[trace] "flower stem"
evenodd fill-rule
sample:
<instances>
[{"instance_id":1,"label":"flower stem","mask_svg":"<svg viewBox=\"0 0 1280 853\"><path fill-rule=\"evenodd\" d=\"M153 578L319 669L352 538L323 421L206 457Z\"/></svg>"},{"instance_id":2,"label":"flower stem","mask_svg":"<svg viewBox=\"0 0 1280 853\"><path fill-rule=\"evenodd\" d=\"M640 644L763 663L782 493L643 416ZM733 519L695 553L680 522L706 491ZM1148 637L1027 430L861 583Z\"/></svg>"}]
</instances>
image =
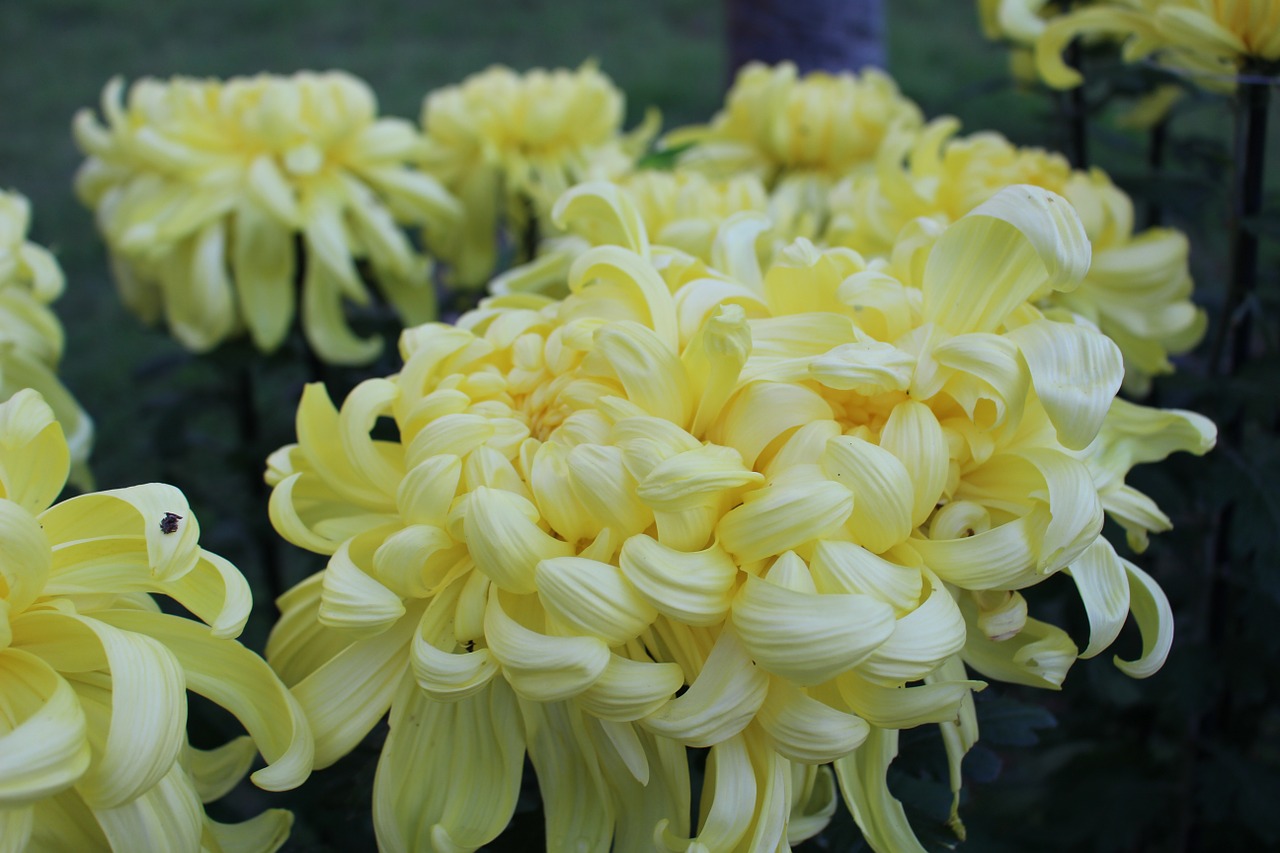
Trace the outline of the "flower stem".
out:
<instances>
[{"instance_id":1,"label":"flower stem","mask_svg":"<svg viewBox=\"0 0 1280 853\"><path fill-rule=\"evenodd\" d=\"M1228 287L1211 352L1210 369L1214 373L1230 377L1249 356L1252 319L1246 303L1257 285L1258 237L1246 222L1261 211L1265 162L1269 85L1243 81L1239 83L1236 106L1234 160L1236 167L1233 179L1229 225L1230 253L1228 272Z\"/></svg>"}]
</instances>

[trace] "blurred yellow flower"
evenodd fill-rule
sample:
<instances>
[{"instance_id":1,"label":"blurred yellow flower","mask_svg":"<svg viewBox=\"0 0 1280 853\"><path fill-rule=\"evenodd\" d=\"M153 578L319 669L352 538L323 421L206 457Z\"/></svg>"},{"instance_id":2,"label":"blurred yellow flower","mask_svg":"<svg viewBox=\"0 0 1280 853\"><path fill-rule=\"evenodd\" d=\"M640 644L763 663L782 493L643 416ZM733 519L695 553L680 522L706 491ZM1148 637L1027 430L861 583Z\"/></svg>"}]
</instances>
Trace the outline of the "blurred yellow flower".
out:
<instances>
[{"instance_id":1,"label":"blurred yellow flower","mask_svg":"<svg viewBox=\"0 0 1280 853\"><path fill-rule=\"evenodd\" d=\"M22 388L32 388L40 392L53 409L66 437L70 450L73 482L83 488L92 488L92 478L87 465L93 443L94 430L92 421L56 375L63 351L64 333L62 325L49 306L62 294L64 285L63 273L55 258L46 249L26 240L30 219L30 206L26 198L15 192L0 191L0 399L8 399Z\"/></svg>"},{"instance_id":2,"label":"blurred yellow flower","mask_svg":"<svg viewBox=\"0 0 1280 853\"><path fill-rule=\"evenodd\" d=\"M1099 537L1108 509L1140 532L1161 526L1128 510L1155 506L1123 482L1132 464L1212 445L1212 424L1186 412L1127 415L1112 406L1123 370L1117 347L1090 325L1048 320L1031 302L1049 292L1074 288L1089 265L1089 245L1079 218L1063 198L1031 185L1006 188L951 225L928 246L920 281L908 286L848 249L821 250L799 239L763 269L753 246L764 217L740 212L719 229L711 265L649 244L631 197L607 184L571 192L557 212L568 222L584 216L624 244L593 246L574 261L563 302L524 293L492 298L457 322L405 331L400 373L360 384L337 410L321 386L308 386L297 414L298 440L268 460L272 523L288 541L329 557L326 568L284 595L267 656L309 715L322 767L347 754L389 709L391 726L375 779L374 820L382 849L475 850L497 837L512 816L527 751L543 789L547 849L784 850L823 829L841 794L876 851L922 850L884 779L901 728L940 723L958 796L960 760L977 737L966 665L989 677L1056 688L1079 652L1061 628L1029 618L1020 590L1067 570L1080 589L1093 631L1085 656L1107 647L1132 609L1146 646L1128 672L1144 676L1161 665L1173 627L1160 589ZM687 746L711 748L697 834L691 836ZM1131 439L1164 423L1169 437L1148 454ZM375 441L369 432L379 419L395 421L397 438Z\"/></svg>"},{"instance_id":3,"label":"blurred yellow flower","mask_svg":"<svg viewBox=\"0 0 1280 853\"><path fill-rule=\"evenodd\" d=\"M829 244L850 247L869 257L886 257L903 243L904 229L919 231L921 216L940 226L958 219L1010 183L1034 184L1064 196L1079 212L1092 247L1092 262L1079 287L1071 291L1043 294L1042 308L1062 307L1094 324L1119 345L1125 360L1125 388L1135 394L1147 393L1153 376L1173 371L1169 356L1191 350L1205 330L1205 314L1191 302L1192 284L1188 266L1188 240L1179 230L1157 227L1135 234L1132 202L1101 170L1073 171L1063 157L1039 149L1018 147L992 131L957 138L958 121L943 117L930 123L919 136L899 136L887 143L874 171L850 177L831 192L832 218L825 237Z\"/></svg>"},{"instance_id":4,"label":"blurred yellow flower","mask_svg":"<svg viewBox=\"0 0 1280 853\"><path fill-rule=\"evenodd\" d=\"M68 448L52 412L36 392L24 389L0 406L0 539L6 559L0 565L0 690L6 712L0 716L0 836L5 850L153 850L271 851L283 844L292 821L290 813L274 809L238 825L221 825L206 816L201 803L223 796L248 770L259 749L269 764L251 777L261 787L275 791L299 785L310 772L313 742L300 708L262 659L235 641L249 614L251 599L247 583L232 565L197 546L199 527L179 490L159 483L84 495L50 506L63 487L69 464ZM186 741L187 689L200 693L241 720L249 734L212 751L194 749ZM201 621L163 614L151 593L171 597Z\"/></svg>"},{"instance_id":5,"label":"blurred yellow flower","mask_svg":"<svg viewBox=\"0 0 1280 853\"><path fill-rule=\"evenodd\" d=\"M427 259L416 250L400 226L425 226L431 231L449 231L460 215L459 204L434 178L408 167L422 143L411 122L377 117L375 98L364 83L342 72L214 80L137 80L126 98L121 80L110 81L102 96L103 123L87 109L75 116L75 137L88 158L76 178L79 195L94 211L111 253L116 280L126 305L150 323L163 314L173 335L188 349L205 352L246 327L257 348L274 352L292 328L299 297L306 340L321 359L340 365L370 362L382 348L381 339L362 339L347 326L343 300L364 305L371 297L364 280L366 271L406 323L416 324L435 317L435 297Z\"/></svg>"},{"instance_id":6,"label":"blurred yellow flower","mask_svg":"<svg viewBox=\"0 0 1280 853\"><path fill-rule=\"evenodd\" d=\"M726 104L709 125L680 128L664 136L663 145L670 147L691 146L679 155L678 168L697 170L718 178L750 173L764 180L770 192L770 214L778 235L816 237L826 225L826 195L833 184L842 177L871 167L883 143L893 134L910 134L919 129L923 116L915 103L902 95L891 77L871 67L858 74L815 71L800 77L794 64L786 62L773 66L751 63L741 68L726 98Z\"/></svg>"},{"instance_id":7,"label":"blurred yellow flower","mask_svg":"<svg viewBox=\"0 0 1280 853\"><path fill-rule=\"evenodd\" d=\"M1280 5L1272 0L1113 0L1095 3L1053 20L1036 39L1036 64L1043 79L1054 88L1072 88L1084 81L1079 72L1067 66L1062 59L1063 51L1074 38L1083 35L1101 35L1123 41L1122 56L1129 63L1149 57L1175 70L1187 72L1193 81L1209 89L1234 88L1234 76L1251 63L1280 61Z\"/></svg>"},{"instance_id":8,"label":"blurred yellow flower","mask_svg":"<svg viewBox=\"0 0 1280 853\"><path fill-rule=\"evenodd\" d=\"M432 91L423 102L422 121L426 142L422 164L462 200L465 212L461 235L426 233L427 244L438 257L451 263L452 284L474 288L485 284L497 269L500 243L514 244L517 261L529 260L525 236L542 222L561 193L582 180L613 178L629 171L656 131L658 118L652 111L641 126L627 135L621 134L625 96L590 61L577 69L534 69L522 74L498 65L467 78L461 84Z\"/></svg>"}]
</instances>

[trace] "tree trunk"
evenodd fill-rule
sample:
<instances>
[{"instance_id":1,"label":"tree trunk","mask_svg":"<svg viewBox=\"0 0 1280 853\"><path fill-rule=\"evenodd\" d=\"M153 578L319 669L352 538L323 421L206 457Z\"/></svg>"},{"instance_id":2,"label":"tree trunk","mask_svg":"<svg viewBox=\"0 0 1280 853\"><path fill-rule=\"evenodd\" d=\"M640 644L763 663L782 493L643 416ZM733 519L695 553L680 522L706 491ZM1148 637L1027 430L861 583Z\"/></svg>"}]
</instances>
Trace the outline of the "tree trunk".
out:
<instances>
[{"instance_id":1,"label":"tree trunk","mask_svg":"<svg viewBox=\"0 0 1280 853\"><path fill-rule=\"evenodd\" d=\"M883 0L726 0L731 78L742 65L754 60L772 64L787 60L794 62L802 73L813 70L840 71L857 71L868 65L881 67L885 65Z\"/></svg>"}]
</instances>

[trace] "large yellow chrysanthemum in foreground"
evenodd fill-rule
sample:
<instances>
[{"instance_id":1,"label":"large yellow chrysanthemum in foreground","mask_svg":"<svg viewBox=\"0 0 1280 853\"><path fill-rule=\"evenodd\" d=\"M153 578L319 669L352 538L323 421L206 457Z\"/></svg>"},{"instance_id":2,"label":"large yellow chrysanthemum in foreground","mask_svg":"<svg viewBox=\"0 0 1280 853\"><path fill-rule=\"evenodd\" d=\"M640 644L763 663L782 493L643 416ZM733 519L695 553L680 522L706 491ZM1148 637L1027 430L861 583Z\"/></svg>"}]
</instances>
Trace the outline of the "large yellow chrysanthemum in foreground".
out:
<instances>
[{"instance_id":1,"label":"large yellow chrysanthemum in foreground","mask_svg":"<svg viewBox=\"0 0 1280 853\"><path fill-rule=\"evenodd\" d=\"M829 244L853 248L868 257L888 257L895 247L911 242L903 230L936 229L963 216L1010 183L1033 184L1065 196L1080 214L1092 248L1092 264L1077 289L1044 294L1042 306L1064 308L1096 325L1119 345L1125 359L1125 390L1139 394L1148 392L1153 376L1173 372L1169 356L1186 352L1198 343L1205 329L1205 314L1190 301L1193 285L1188 266L1189 244L1184 234L1172 228L1152 228L1135 234L1132 202L1101 170L1073 171L1063 157L1036 148L1019 148L992 131L955 138L959 125L953 118L942 118L930 123L919 136L901 136L884 146L875 171L849 177L830 194L831 222L825 237Z\"/></svg>"},{"instance_id":2,"label":"large yellow chrysanthemum in foreground","mask_svg":"<svg viewBox=\"0 0 1280 853\"><path fill-rule=\"evenodd\" d=\"M259 749L270 764L252 775L258 786L275 791L300 785L310 771L314 744L300 708L262 659L235 641L249 614L251 599L247 583L232 565L198 547L198 526L180 491L161 483L87 494L50 506L64 485L70 457L60 427L38 393L26 389L0 407L0 663L0 850L265 851L277 849L287 835L292 816L276 809L239 825L222 825L206 817L201 803L220 797L244 776ZM239 718L250 734L209 752L193 748L186 741L187 689L203 695ZM151 593L172 597L201 621L161 613Z\"/></svg>"},{"instance_id":3,"label":"large yellow chrysanthemum in foreground","mask_svg":"<svg viewBox=\"0 0 1280 853\"><path fill-rule=\"evenodd\" d=\"M629 171L658 128L656 112L628 136L620 133L625 107L623 93L590 62L574 71L534 69L523 74L498 65L467 78L460 84L431 92L423 102L422 123L426 138L423 166L463 200L466 219L460 238L427 234L428 243L438 257L451 263L453 282L464 287L482 287L496 271L501 243L513 246L518 260L528 260L523 243L530 228L547 231L544 219L561 192L582 180L611 178Z\"/></svg>"},{"instance_id":4,"label":"large yellow chrysanthemum in foreground","mask_svg":"<svg viewBox=\"0 0 1280 853\"><path fill-rule=\"evenodd\" d=\"M42 247L27 241L31 209L26 198L17 193L0 191L0 399L7 399L22 388L35 388L52 407L66 437L70 450L73 482L84 488L91 487L92 479L87 465L93 442L94 430L92 421L56 375L64 348L64 333L61 323L49 307L62 293L64 285L63 273L55 258Z\"/></svg>"},{"instance_id":5,"label":"large yellow chrysanthemum in foreground","mask_svg":"<svg viewBox=\"0 0 1280 853\"><path fill-rule=\"evenodd\" d=\"M344 318L343 300L366 305L371 299L360 264L407 323L418 323L435 317L435 297L427 259L416 250L400 226L426 226L430 232L449 231L461 214L458 203L435 179L409 167L422 141L409 121L378 118L375 98L364 83L345 72L210 80L141 80L131 86L126 104L122 81L109 82L101 98L105 125L86 109L75 117L76 139L88 157L76 180L81 198L94 209L112 256L117 283L127 306L149 323L163 314L174 336L189 349L205 352L246 327L257 348L273 352L289 333L300 297L304 332L312 349L325 361L343 364L367 363L378 354L382 341L357 337Z\"/></svg>"},{"instance_id":6,"label":"large yellow chrysanthemum in foreground","mask_svg":"<svg viewBox=\"0 0 1280 853\"><path fill-rule=\"evenodd\" d=\"M525 295L494 298L454 326L428 325L404 333L400 374L362 383L336 411L321 386L308 386L297 414L298 441L270 457L271 520L289 541L330 557L326 568L285 595L267 654L304 708L316 733L318 767L337 761L390 709L390 729L375 779L374 821L383 850L474 850L494 839L513 814L526 751L540 779L549 850L747 851L784 849L820 831L836 808L837 788L876 851L921 850L884 778L901 728L940 723L957 791L961 758L977 736L968 670L1006 681L1057 688L1074 660L1106 649L1132 610L1144 637L1144 654L1119 666L1140 678L1162 665L1172 622L1159 586L1100 537L1105 511L1127 528L1134 545L1169 523L1149 499L1123 482L1133 464L1212 446L1214 426L1200 416L1116 402L1123 367L1117 347L1090 325L1051 321L1030 305L1037 294L1074 287L1089 265L1089 248L1080 220L1063 198L1033 186L1005 189L927 244L918 288L845 249L820 251L801 239L762 271L753 248L761 218L741 213L720 231L714 268L673 248L650 245L625 193L579 187L565 205L584 208L619 239L577 258L562 303ZM1064 630L1030 617L1021 591L1062 570L1071 573L1089 615L1092 636L1082 654ZM699 822L691 827L687 747L711 748ZM394 420L398 439L371 439L378 419Z\"/></svg>"},{"instance_id":7,"label":"large yellow chrysanthemum in foreground","mask_svg":"<svg viewBox=\"0 0 1280 853\"><path fill-rule=\"evenodd\" d=\"M1054 19L1036 39L1036 65L1044 81L1057 88L1071 88L1083 82L1081 74L1064 63L1061 56L1067 45L1079 35L1101 35L1124 40L1122 55L1130 63L1150 56L1171 68L1189 73L1193 80L1209 88L1233 88L1235 75L1250 64L1280 62L1280 4L1272 0L1107 0Z\"/></svg>"}]
</instances>

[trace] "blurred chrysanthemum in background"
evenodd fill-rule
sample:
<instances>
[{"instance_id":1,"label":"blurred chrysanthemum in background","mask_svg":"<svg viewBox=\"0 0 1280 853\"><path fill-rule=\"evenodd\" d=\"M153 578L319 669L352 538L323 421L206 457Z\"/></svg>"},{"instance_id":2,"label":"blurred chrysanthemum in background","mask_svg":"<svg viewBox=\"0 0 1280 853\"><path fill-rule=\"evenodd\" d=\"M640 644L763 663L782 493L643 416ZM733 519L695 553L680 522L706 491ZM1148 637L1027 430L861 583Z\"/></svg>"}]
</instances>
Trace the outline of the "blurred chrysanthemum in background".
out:
<instances>
[{"instance_id":1,"label":"blurred chrysanthemum in background","mask_svg":"<svg viewBox=\"0 0 1280 853\"><path fill-rule=\"evenodd\" d=\"M1272 0L1105 0L1054 18L1036 38L1035 55L1037 68L1044 81L1055 88L1071 88L1084 81L1080 73L1063 62L1062 55L1068 44L1078 36L1099 36L1122 41L1122 56L1128 63L1150 58L1175 71L1186 73L1194 82L1210 89L1233 89L1236 75L1250 67L1280 62L1280 5Z\"/></svg>"},{"instance_id":2,"label":"blurred chrysanthemum in background","mask_svg":"<svg viewBox=\"0 0 1280 853\"><path fill-rule=\"evenodd\" d=\"M426 139L422 163L462 200L466 214L460 235L426 234L434 254L451 265L447 280L461 288L483 287L497 271L504 245L518 262L528 260L539 237L551 231L546 214L563 191L583 180L612 178L629 172L656 132L659 118L652 110L640 126L626 135L621 132L625 109L623 93L592 62L575 69L534 69L522 74L497 65L453 85L431 92L424 101L421 120Z\"/></svg>"},{"instance_id":3,"label":"blurred chrysanthemum in background","mask_svg":"<svg viewBox=\"0 0 1280 853\"><path fill-rule=\"evenodd\" d=\"M892 132L909 132L919 129L923 115L915 103L901 94L894 80L879 69L867 68L858 74L815 71L800 76L794 64L785 62L772 66L752 62L739 70L721 111L707 125L678 128L664 136L663 145L672 148L690 147L679 155L678 168L697 170L718 178L751 173L764 181L770 192L770 214L776 229L787 236L815 237L825 227L825 192L837 179L873 165L881 146Z\"/></svg>"},{"instance_id":4,"label":"blurred chrysanthemum in background","mask_svg":"<svg viewBox=\"0 0 1280 853\"><path fill-rule=\"evenodd\" d=\"M17 193L0 191L0 399L8 399L24 387L38 390L53 409L66 437L70 450L72 481L83 488L91 487L92 479L87 463L93 444L94 430L92 421L56 375L65 345L62 323L49 307L64 292L64 275L56 259L46 249L27 240L31 208L26 198Z\"/></svg>"},{"instance_id":5,"label":"blurred chrysanthemum in background","mask_svg":"<svg viewBox=\"0 0 1280 853\"><path fill-rule=\"evenodd\" d=\"M0 595L0 842L4 850L153 850L270 851L282 845L293 819L288 812L272 809L244 823L223 825L207 817L201 804L221 797L244 776L260 750L269 764L251 777L262 788L275 791L299 785L310 772L314 744L301 709L264 661L235 640L248 618L252 598L246 581L230 563L198 547L199 527L180 491L159 483L84 495L51 506L65 483L70 457L59 423L37 392L24 389L0 406ZM212 750L194 749L186 738L188 688L237 716L249 734ZM167 595L197 619L162 613L152 594Z\"/></svg>"},{"instance_id":6,"label":"blurred chrysanthemum in background","mask_svg":"<svg viewBox=\"0 0 1280 853\"><path fill-rule=\"evenodd\" d=\"M775 850L819 833L842 797L876 851L922 850L885 780L901 728L941 725L958 804L961 759L978 736L969 674L1056 689L1074 661L1109 647L1132 611L1145 640L1141 657L1117 665L1138 678L1158 670L1168 650L1173 621L1158 585L1100 536L1105 512L1119 520L1137 547L1169 520L1125 479L1132 465L1213 446L1214 425L1192 413L1150 409L1115 400L1124 368L1118 347L1087 322L1054 319L1033 306L1048 293L1074 289L1090 265L1085 227L1064 197L1031 185L1006 188L945 227L909 234L911 264L872 263L848 248L819 249L801 238L761 267L754 240L768 225L759 214L737 213L719 229L710 264L651 241L629 195L608 185L576 188L557 211L567 222L586 215L618 245L593 246L574 261L563 302L525 293L493 298L452 326L427 324L402 335L403 370L359 385L337 410L319 385L307 388L297 414L298 441L270 457L271 520L286 540L329 557L327 567L285 595L267 655L305 710L316 735L318 767L337 761L390 709L390 727L374 786L374 823L383 849L475 850L498 836L514 811L526 752L543 791L548 849ZM1083 653L1062 628L1036 619L1022 591L1063 570L1075 580L1092 629ZM699 823L691 825L688 747L710 747ZM395 438L372 439L377 422L395 422Z\"/></svg>"},{"instance_id":7,"label":"blurred chrysanthemum in background","mask_svg":"<svg viewBox=\"0 0 1280 853\"><path fill-rule=\"evenodd\" d=\"M235 78L225 81L184 78L137 80L126 94L121 80L110 81L101 98L104 123L86 109L75 117L76 138L87 158L77 178L78 193L93 210L107 243L121 295L131 310L150 323L163 315L174 337L191 350L206 351L246 329L257 347L269 353L279 347L293 325L299 299L303 329L310 347L324 361L341 364L368 363L380 352L382 340L357 336L344 314L344 300L365 306L372 298L366 283L370 279L407 325L435 317L435 293L428 262L402 228L410 226L448 234L461 216L458 202L433 178L411 167L422 139L409 121L378 117L375 97L363 82L343 72Z\"/></svg>"}]
</instances>

